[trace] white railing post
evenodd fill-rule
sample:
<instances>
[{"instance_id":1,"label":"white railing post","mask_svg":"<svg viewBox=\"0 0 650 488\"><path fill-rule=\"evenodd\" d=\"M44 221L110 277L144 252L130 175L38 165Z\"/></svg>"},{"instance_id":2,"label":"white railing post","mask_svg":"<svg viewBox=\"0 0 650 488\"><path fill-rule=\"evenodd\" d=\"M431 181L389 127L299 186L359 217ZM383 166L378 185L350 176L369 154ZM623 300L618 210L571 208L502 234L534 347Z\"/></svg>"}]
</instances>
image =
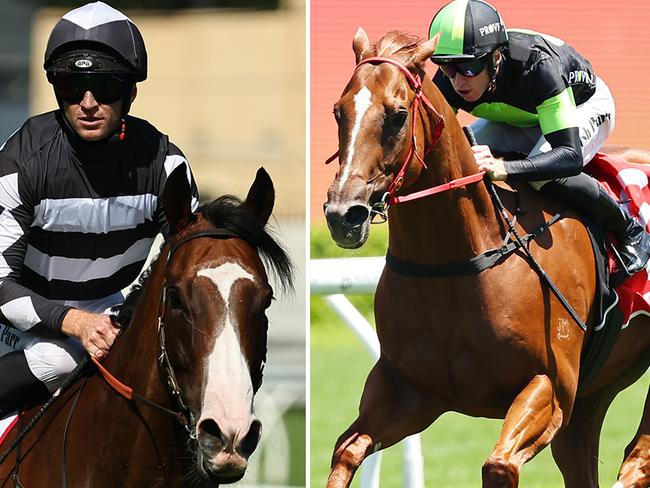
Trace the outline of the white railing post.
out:
<instances>
[{"instance_id":1,"label":"white railing post","mask_svg":"<svg viewBox=\"0 0 650 488\"><path fill-rule=\"evenodd\" d=\"M403 487L424 488L424 464L421 446L420 434L415 434L406 438L402 441L403 445Z\"/></svg>"},{"instance_id":2,"label":"white railing post","mask_svg":"<svg viewBox=\"0 0 650 488\"><path fill-rule=\"evenodd\" d=\"M332 295L327 295L323 298L337 314L349 327L357 336L372 356L375 361L379 359L380 351L380 345L373 327L369 324L365 318L343 294L334 294Z\"/></svg>"}]
</instances>

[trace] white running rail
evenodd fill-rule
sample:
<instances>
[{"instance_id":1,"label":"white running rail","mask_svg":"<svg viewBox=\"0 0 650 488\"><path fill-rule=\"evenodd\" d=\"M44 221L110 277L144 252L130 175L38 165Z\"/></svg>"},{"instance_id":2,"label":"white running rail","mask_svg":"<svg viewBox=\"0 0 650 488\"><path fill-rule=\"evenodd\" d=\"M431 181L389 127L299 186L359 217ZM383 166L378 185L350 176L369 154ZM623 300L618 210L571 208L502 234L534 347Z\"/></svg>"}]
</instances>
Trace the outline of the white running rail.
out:
<instances>
[{"instance_id":1,"label":"white running rail","mask_svg":"<svg viewBox=\"0 0 650 488\"><path fill-rule=\"evenodd\" d=\"M374 329L363 316L346 297L345 293L374 294L385 263L385 257L357 257L353 258L323 259L310 260L310 291L312 295L324 295L325 300L329 305L362 342L376 361L379 357L380 346ZM423 460L419 435L415 434L404 439L403 464L403 486L409 488L424 488ZM361 488L379 488L381 451L368 457L364 462L361 469Z\"/></svg>"}]
</instances>

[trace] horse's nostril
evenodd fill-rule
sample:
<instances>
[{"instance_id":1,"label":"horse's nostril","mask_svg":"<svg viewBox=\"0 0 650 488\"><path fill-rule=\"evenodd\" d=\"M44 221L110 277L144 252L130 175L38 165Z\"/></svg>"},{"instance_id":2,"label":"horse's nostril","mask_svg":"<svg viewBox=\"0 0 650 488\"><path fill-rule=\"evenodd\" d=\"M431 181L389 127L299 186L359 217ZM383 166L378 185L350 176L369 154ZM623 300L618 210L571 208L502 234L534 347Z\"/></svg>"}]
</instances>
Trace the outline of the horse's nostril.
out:
<instances>
[{"instance_id":1,"label":"horse's nostril","mask_svg":"<svg viewBox=\"0 0 650 488\"><path fill-rule=\"evenodd\" d=\"M367 207L362 205L354 205L348 209L344 217L346 225L350 227L355 227L361 225L368 219L369 215L369 211Z\"/></svg>"},{"instance_id":2,"label":"horse's nostril","mask_svg":"<svg viewBox=\"0 0 650 488\"><path fill-rule=\"evenodd\" d=\"M247 434L240 441L238 450L242 456L246 458L252 454L255 450L259 442L261 435L262 425L259 420L254 420L251 424L251 426Z\"/></svg>"},{"instance_id":3,"label":"horse's nostril","mask_svg":"<svg viewBox=\"0 0 650 488\"><path fill-rule=\"evenodd\" d=\"M220 447L225 445L225 440L223 437L222 432L217 423L212 419L205 419L200 422L198 426L198 438L201 445L209 449L219 449Z\"/></svg>"}]
</instances>

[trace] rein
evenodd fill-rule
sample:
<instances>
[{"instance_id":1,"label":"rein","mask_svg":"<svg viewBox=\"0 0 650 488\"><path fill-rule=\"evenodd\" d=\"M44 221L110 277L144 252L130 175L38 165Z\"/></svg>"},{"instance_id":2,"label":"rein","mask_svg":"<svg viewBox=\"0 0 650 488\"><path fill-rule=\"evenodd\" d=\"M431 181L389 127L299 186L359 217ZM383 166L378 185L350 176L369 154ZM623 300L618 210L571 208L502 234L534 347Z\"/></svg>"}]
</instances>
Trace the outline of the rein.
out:
<instances>
[{"instance_id":1,"label":"rein","mask_svg":"<svg viewBox=\"0 0 650 488\"><path fill-rule=\"evenodd\" d=\"M432 266L426 266L402 260L394 256L388 251L386 257L386 266L396 272L404 275L429 278L469 275L477 274L496 265L515 251L521 249L533 269L547 285L575 322L583 331L587 331L587 326L535 258L528 248L528 244L561 218L561 214L557 214L532 232L523 237L520 236L515 226L514 219L510 218L491 180L485 175L482 179L489 193L495 207L508 227L508 232L501 248L491 249L466 261L457 261L444 263ZM474 147L477 143L471 127L464 127L463 130L469 142ZM442 188L438 192L462 185L451 186L459 180L455 180L434 189ZM477 175L460 179L468 179Z\"/></svg>"}]
</instances>

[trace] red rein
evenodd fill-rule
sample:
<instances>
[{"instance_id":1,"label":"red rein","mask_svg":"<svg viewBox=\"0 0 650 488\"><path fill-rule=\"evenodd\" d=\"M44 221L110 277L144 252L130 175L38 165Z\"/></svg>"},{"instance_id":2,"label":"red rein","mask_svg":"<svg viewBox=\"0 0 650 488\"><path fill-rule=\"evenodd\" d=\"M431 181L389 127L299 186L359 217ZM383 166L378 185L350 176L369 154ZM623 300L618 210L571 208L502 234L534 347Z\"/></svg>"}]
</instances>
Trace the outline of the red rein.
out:
<instances>
[{"instance_id":1,"label":"red rein","mask_svg":"<svg viewBox=\"0 0 650 488\"><path fill-rule=\"evenodd\" d=\"M414 75L404 65L393 59L380 57L371 57L363 60L356 66L355 73L363 64L374 63L388 63L397 67L405 76L415 95L411 120L411 144L404 162L399 171L389 186L384 199L388 206L398 203L413 200L467 185L479 181L483 178L484 172L460 178L444 184L406 195L400 196L394 196L402 185L407 168L414 154L423 167L427 168L424 159L431 150L440 137L444 126L444 120L427 97L422 93L422 84L419 75ZM416 130L416 119L420 103L424 103L425 108L431 112L436 120L432 131L432 141L428 149L425 148L424 154L420 156L417 151ZM325 161L326 165L338 157L338 151Z\"/></svg>"}]
</instances>

